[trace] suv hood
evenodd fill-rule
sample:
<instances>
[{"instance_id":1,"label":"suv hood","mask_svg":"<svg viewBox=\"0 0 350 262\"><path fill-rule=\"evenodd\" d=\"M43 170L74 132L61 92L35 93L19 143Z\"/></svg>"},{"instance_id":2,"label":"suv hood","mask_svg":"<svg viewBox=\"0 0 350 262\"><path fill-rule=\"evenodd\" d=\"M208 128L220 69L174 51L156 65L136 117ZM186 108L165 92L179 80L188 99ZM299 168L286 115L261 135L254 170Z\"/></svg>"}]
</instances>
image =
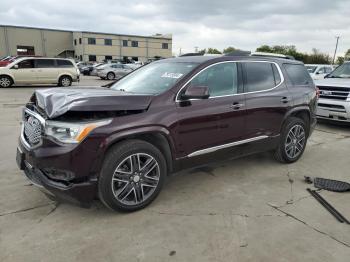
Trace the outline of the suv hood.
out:
<instances>
[{"instance_id":1,"label":"suv hood","mask_svg":"<svg viewBox=\"0 0 350 262\"><path fill-rule=\"evenodd\" d=\"M69 111L108 111L131 110L146 110L150 105L153 95L144 95L129 93L128 92L112 90L107 88L103 89L99 88L53 88L51 89L36 90L34 94L36 99L37 105L46 113L49 118L54 118L62 115Z\"/></svg>"},{"instance_id":2,"label":"suv hood","mask_svg":"<svg viewBox=\"0 0 350 262\"><path fill-rule=\"evenodd\" d=\"M341 87L345 87L350 88L350 78L324 78L326 79L314 80L316 86L324 86Z\"/></svg>"}]
</instances>

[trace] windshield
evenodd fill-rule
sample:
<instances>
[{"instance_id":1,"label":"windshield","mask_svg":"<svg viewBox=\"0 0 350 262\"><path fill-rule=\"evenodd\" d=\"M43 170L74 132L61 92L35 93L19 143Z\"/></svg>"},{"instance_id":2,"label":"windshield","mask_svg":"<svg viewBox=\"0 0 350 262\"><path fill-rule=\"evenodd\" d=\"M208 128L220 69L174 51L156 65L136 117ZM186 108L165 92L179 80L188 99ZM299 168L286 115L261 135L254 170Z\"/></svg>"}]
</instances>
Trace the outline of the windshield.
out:
<instances>
[{"instance_id":1,"label":"windshield","mask_svg":"<svg viewBox=\"0 0 350 262\"><path fill-rule=\"evenodd\" d=\"M345 63L337 68L331 73L326 77L333 78L350 78L350 61L349 63Z\"/></svg>"},{"instance_id":2,"label":"windshield","mask_svg":"<svg viewBox=\"0 0 350 262\"><path fill-rule=\"evenodd\" d=\"M307 69L309 73L314 73L317 67L318 66L306 66Z\"/></svg>"},{"instance_id":3,"label":"windshield","mask_svg":"<svg viewBox=\"0 0 350 262\"><path fill-rule=\"evenodd\" d=\"M193 63L175 62L163 62L159 63L155 62L157 63L152 63L141 68L128 75L110 87L113 88L111 89L135 93L144 94L159 94L171 88L178 81L185 75L198 65Z\"/></svg>"}]
</instances>

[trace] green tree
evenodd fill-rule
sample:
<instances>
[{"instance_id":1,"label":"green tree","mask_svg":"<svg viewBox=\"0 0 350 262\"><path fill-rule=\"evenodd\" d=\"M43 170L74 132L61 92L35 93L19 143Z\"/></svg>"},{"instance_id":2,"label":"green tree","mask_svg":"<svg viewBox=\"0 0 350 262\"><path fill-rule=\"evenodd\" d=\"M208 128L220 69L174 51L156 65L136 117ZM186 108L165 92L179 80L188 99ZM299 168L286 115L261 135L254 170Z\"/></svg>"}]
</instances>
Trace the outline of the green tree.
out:
<instances>
[{"instance_id":1,"label":"green tree","mask_svg":"<svg viewBox=\"0 0 350 262\"><path fill-rule=\"evenodd\" d=\"M221 52L215 48L208 48L206 53L209 54L221 54Z\"/></svg>"},{"instance_id":2,"label":"green tree","mask_svg":"<svg viewBox=\"0 0 350 262\"><path fill-rule=\"evenodd\" d=\"M338 56L336 62L336 64L341 65L344 63L345 59L344 57L340 56Z\"/></svg>"},{"instance_id":3,"label":"green tree","mask_svg":"<svg viewBox=\"0 0 350 262\"><path fill-rule=\"evenodd\" d=\"M237 50L239 50L231 46L230 46L224 49L223 50L223 54L227 54L232 53Z\"/></svg>"},{"instance_id":4,"label":"green tree","mask_svg":"<svg viewBox=\"0 0 350 262\"><path fill-rule=\"evenodd\" d=\"M203 50L199 50L198 53L204 55L206 53L206 49L201 49Z\"/></svg>"},{"instance_id":5,"label":"green tree","mask_svg":"<svg viewBox=\"0 0 350 262\"><path fill-rule=\"evenodd\" d=\"M345 58L344 56L345 60L350 60L350 50L349 48L345 54Z\"/></svg>"}]
</instances>

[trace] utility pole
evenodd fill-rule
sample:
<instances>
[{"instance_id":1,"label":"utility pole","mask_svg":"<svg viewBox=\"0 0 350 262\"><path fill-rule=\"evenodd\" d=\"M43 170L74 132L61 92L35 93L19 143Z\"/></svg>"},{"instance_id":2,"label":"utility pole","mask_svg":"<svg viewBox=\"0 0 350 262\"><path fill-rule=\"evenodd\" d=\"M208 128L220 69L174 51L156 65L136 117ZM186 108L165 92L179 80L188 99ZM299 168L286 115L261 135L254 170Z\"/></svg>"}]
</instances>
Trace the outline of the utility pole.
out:
<instances>
[{"instance_id":1,"label":"utility pole","mask_svg":"<svg viewBox=\"0 0 350 262\"><path fill-rule=\"evenodd\" d=\"M336 39L336 45L334 53L333 60L332 64L334 65L336 54L338 46L338 44L340 36L336 36L337 41Z\"/></svg>"}]
</instances>

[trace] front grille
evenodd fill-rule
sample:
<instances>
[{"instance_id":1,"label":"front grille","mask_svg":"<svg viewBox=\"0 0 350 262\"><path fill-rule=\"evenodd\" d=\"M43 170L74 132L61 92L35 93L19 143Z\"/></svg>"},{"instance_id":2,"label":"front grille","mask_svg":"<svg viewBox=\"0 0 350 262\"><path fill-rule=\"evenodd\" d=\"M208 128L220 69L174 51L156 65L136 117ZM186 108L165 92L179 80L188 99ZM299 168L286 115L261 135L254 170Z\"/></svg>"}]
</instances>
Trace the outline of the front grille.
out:
<instances>
[{"instance_id":1,"label":"front grille","mask_svg":"<svg viewBox=\"0 0 350 262\"><path fill-rule=\"evenodd\" d=\"M349 96L350 92L350 88L340 87L322 86L318 86L318 87L320 91L320 98L330 99L339 100L347 100L347 99Z\"/></svg>"},{"instance_id":2,"label":"front grille","mask_svg":"<svg viewBox=\"0 0 350 262\"><path fill-rule=\"evenodd\" d=\"M25 110L23 114L23 134L24 138L29 145L32 146L36 146L40 144L41 142L41 138L43 130L43 128L40 120L32 114Z\"/></svg>"},{"instance_id":3,"label":"front grille","mask_svg":"<svg viewBox=\"0 0 350 262\"><path fill-rule=\"evenodd\" d=\"M331 111L341 112L345 112L346 114L346 110L344 106L340 105L326 104L322 103L318 103L318 107L325 108Z\"/></svg>"}]
</instances>

